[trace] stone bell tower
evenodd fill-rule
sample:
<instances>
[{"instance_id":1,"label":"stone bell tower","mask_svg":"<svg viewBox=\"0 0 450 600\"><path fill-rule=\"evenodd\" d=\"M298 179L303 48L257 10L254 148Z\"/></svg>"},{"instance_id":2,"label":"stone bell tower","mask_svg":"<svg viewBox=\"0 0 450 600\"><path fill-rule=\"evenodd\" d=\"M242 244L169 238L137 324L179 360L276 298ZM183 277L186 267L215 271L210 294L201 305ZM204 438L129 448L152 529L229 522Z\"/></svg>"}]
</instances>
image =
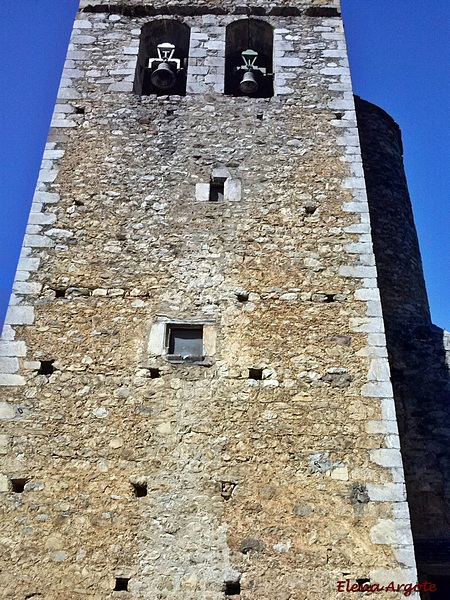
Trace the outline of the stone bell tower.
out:
<instances>
[{"instance_id":1,"label":"stone bell tower","mask_svg":"<svg viewBox=\"0 0 450 600\"><path fill-rule=\"evenodd\" d=\"M204 1L82 0L74 29L0 349L2 397L0 408L2 468L0 501L3 509L2 598L181 600L286 600L343 598L340 586L405 584L417 582L409 517L353 97L338 0ZM398 598L398 592L386 591L384 598Z\"/></svg>"}]
</instances>

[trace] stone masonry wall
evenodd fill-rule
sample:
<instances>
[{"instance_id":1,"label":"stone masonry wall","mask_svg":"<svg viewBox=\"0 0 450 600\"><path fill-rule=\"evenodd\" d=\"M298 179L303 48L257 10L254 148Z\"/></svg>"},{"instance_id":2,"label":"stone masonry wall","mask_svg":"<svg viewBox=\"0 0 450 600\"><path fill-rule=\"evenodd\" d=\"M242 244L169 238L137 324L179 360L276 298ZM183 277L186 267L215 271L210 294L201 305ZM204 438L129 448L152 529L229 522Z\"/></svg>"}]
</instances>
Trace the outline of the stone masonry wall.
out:
<instances>
[{"instance_id":1,"label":"stone masonry wall","mask_svg":"<svg viewBox=\"0 0 450 600\"><path fill-rule=\"evenodd\" d=\"M374 250L378 271L381 297L400 435L417 562L420 573L429 578L447 576L450 570L450 500L448 487L450 459L449 401L450 397L449 333L431 324L420 255L403 165L401 136L397 124L383 110L356 97L356 108L374 240ZM450 595L450 583L447 577L446 592Z\"/></svg>"},{"instance_id":2,"label":"stone masonry wall","mask_svg":"<svg viewBox=\"0 0 450 600\"><path fill-rule=\"evenodd\" d=\"M338 17L310 16L304 12L317 2L295 4L298 15L262 15L274 27L275 97L266 99L224 97L221 86L224 28L234 18L227 11L228 1L217 14L189 14L180 18L191 27L189 90L185 97L134 97L132 87L140 30L149 16L129 16L126 11L80 12L76 21L0 348L2 399L0 406L2 474L0 481L3 530L0 598L186 600L213 600L236 596L245 600L341 598L337 581L363 579L379 584L416 582L414 556L359 144L342 24ZM197 364L173 363L154 349L164 346L164 323L203 323L208 359ZM221 203L197 198L198 184L207 184L214 171L226 172L235 194ZM384 598L399 598L398 592L386 592Z\"/></svg>"}]
</instances>

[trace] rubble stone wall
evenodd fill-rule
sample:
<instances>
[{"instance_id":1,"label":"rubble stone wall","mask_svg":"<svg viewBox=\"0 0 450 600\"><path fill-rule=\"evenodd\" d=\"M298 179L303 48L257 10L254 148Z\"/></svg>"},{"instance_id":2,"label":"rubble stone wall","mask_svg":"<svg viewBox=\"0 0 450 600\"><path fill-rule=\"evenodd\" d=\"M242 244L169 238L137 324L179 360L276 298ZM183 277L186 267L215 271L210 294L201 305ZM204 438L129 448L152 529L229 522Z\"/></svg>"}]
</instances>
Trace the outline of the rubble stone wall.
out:
<instances>
[{"instance_id":1,"label":"rubble stone wall","mask_svg":"<svg viewBox=\"0 0 450 600\"><path fill-rule=\"evenodd\" d=\"M224 97L216 69L210 81L192 83L186 96L135 97L132 88L140 31L148 19L118 11L80 11L75 25L0 348L3 400L0 404L2 471L0 500L3 512L2 598L103 599L111 598L213 600L239 595L244 600L340 598L337 581L366 579L379 584L416 582L415 563L357 128L341 18L305 14L312 2L299 4L298 15L262 15L274 28L277 71L274 98ZM192 67L222 56L223 30L233 17L226 14L193 14L180 17L203 44L191 46ZM206 359L191 363L170 361L163 353L169 323L203 324ZM217 170L224 172L234 193L217 203L195 195Z\"/></svg>"}]
</instances>

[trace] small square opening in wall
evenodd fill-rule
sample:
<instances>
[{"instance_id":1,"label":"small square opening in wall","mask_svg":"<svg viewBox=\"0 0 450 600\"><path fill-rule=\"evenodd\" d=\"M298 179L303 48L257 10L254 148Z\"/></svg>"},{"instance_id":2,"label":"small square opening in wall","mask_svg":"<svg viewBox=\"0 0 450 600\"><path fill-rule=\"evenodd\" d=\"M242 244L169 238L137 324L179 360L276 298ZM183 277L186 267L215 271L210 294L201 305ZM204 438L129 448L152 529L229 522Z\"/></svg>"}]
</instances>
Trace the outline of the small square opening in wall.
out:
<instances>
[{"instance_id":1,"label":"small square opening in wall","mask_svg":"<svg viewBox=\"0 0 450 600\"><path fill-rule=\"evenodd\" d=\"M356 579L356 581L357 585L358 583L360 593L361 592L370 591L370 579L366 578L360 578Z\"/></svg>"},{"instance_id":2,"label":"small square opening in wall","mask_svg":"<svg viewBox=\"0 0 450 600\"><path fill-rule=\"evenodd\" d=\"M228 599L228 597L239 596L241 592L241 587L239 582L226 582L225 585L225 595Z\"/></svg>"},{"instance_id":3,"label":"small square opening in wall","mask_svg":"<svg viewBox=\"0 0 450 600\"><path fill-rule=\"evenodd\" d=\"M234 490L236 486L236 483L227 481L222 481L221 484L221 495L224 500L228 501L232 496Z\"/></svg>"},{"instance_id":4,"label":"small square opening in wall","mask_svg":"<svg viewBox=\"0 0 450 600\"><path fill-rule=\"evenodd\" d=\"M128 590L128 586L130 579L131 578L120 577L116 577L114 591L130 591Z\"/></svg>"},{"instance_id":5,"label":"small square opening in wall","mask_svg":"<svg viewBox=\"0 0 450 600\"><path fill-rule=\"evenodd\" d=\"M147 483L141 483L137 484L133 483L133 487L135 495L135 496L139 498L147 496L148 491L147 487Z\"/></svg>"},{"instance_id":6,"label":"small square opening in wall","mask_svg":"<svg viewBox=\"0 0 450 600\"><path fill-rule=\"evenodd\" d=\"M40 367L37 372L42 375L51 375L55 370L54 366L53 368L54 359L52 360L46 360L40 361Z\"/></svg>"},{"instance_id":7,"label":"small square opening in wall","mask_svg":"<svg viewBox=\"0 0 450 600\"><path fill-rule=\"evenodd\" d=\"M249 371L249 379L260 380L262 380L262 376L263 370L262 368L250 368Z\"/></svg>"},{"instance_id":8,"label":"small square opening in wall","mask_svg":"<svg viewBox=\"0 0 450 600\"><path fill-rule=\"evenodd\" d=\"M212 181L210 184L210 191L209 200L213 202L222 202L224 199L224 181Z\"/></svg>"},{"instance_id":9,"label":"small square opening in wall","mask_svg":"<svg viewBox=\"0 0 450 600\"><path fill-rule=\"evenodd\" d=\"M11 483L12 491L15 493L23 493L24 491L25 486L28 481L28 479L24 478L13 478L12 480L11 478Z\"/></svg>"},{"instance_id":10,"label":"small square opening in wall","mask_svg":"<svg viewBox=\"0 0 450 600\"><path fill-rule=\"evenodd\" d=\"M203 356L203 326L199 325L185 326L175 324L167 326L167 342L168 354L183 357L181 358L194 357L201 359Z\"/></svg>"},{"instance_id":11,"label":"small square opening in wall","mask_svg":"<svg viewBox=\"0 0 450 600\"><path fill-rule=\"evenodd\" d=\"M236 293L236 295L238 302L244 303L248 301L249 297L249 293L245 291L241 291L241 292Z\"/></svg>"},{"instance_id":12,"label":"small square opening in wall","mask_svg":"<svg viewBox=\"0 0 450 600\"><path fill-rule=\"evenodd\" d=\"M53 288L53 290L55 293L55 298L64 298L67 290L64 288Z\"/></svg>"},{"instance_id":13,"label":"small square opening in wall","mask_svg":"<svg viewBox=\"0 0 450 600\"><path fill-rule=\"evenodd\" d=\"M150 378L154 379L155 378L159 378L161 375L160 369L158 368L148 368L149 372Z\"/></svg>"}]
</instances>

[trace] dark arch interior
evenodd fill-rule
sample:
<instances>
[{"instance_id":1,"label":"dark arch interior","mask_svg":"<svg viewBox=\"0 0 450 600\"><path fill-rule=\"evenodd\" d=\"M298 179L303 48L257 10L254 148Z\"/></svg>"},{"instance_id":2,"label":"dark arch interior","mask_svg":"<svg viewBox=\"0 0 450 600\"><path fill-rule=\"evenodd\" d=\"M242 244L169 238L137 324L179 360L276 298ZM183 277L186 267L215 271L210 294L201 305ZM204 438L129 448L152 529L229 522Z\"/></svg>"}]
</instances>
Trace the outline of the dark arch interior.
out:
<instances>
[{"instance_id":1,"label":"dark arch interior","mask_svg":"<svg viewBox=\"0 0 450 600\"><path fill-rule=\"evenodd\" d=\"M244 95L239 88L239 84L243 76L243 70L236 71L237 67L243 65L241 53L246 50L251 49L258 52L257 66L266 68L267 73L272 74L273 64L273 29L271 25L264 21L256 19L242 19L231 23L227 28L226 35L225 87L225 94L236 96ZM255 71L254 76L258 84L258 90L250 97L273 97L273 76L269 75L265 77L259 72Z\"/></svg>"},{"instance_id":2,"label":"dark arch interior","mask_svg":"<svg viewBox=\"0 0 450 600\"><path fill-rule=\"evenodd\" d=\"M185 95L186 91L186 74L188 57L190 33L190 28L186 25L178 21L170 19L163 19L147 23L142 27L138 57L133 91L139 95L148 95L152 94L163 95ZM174 57L180 60L183 71L177 75L175 86L165 91L155 87L150 80L151 71L148 67L148 59L158 57L157 46L162 43L170 43L175 45L175 50Z\"/></svg>"}]
</instances>

